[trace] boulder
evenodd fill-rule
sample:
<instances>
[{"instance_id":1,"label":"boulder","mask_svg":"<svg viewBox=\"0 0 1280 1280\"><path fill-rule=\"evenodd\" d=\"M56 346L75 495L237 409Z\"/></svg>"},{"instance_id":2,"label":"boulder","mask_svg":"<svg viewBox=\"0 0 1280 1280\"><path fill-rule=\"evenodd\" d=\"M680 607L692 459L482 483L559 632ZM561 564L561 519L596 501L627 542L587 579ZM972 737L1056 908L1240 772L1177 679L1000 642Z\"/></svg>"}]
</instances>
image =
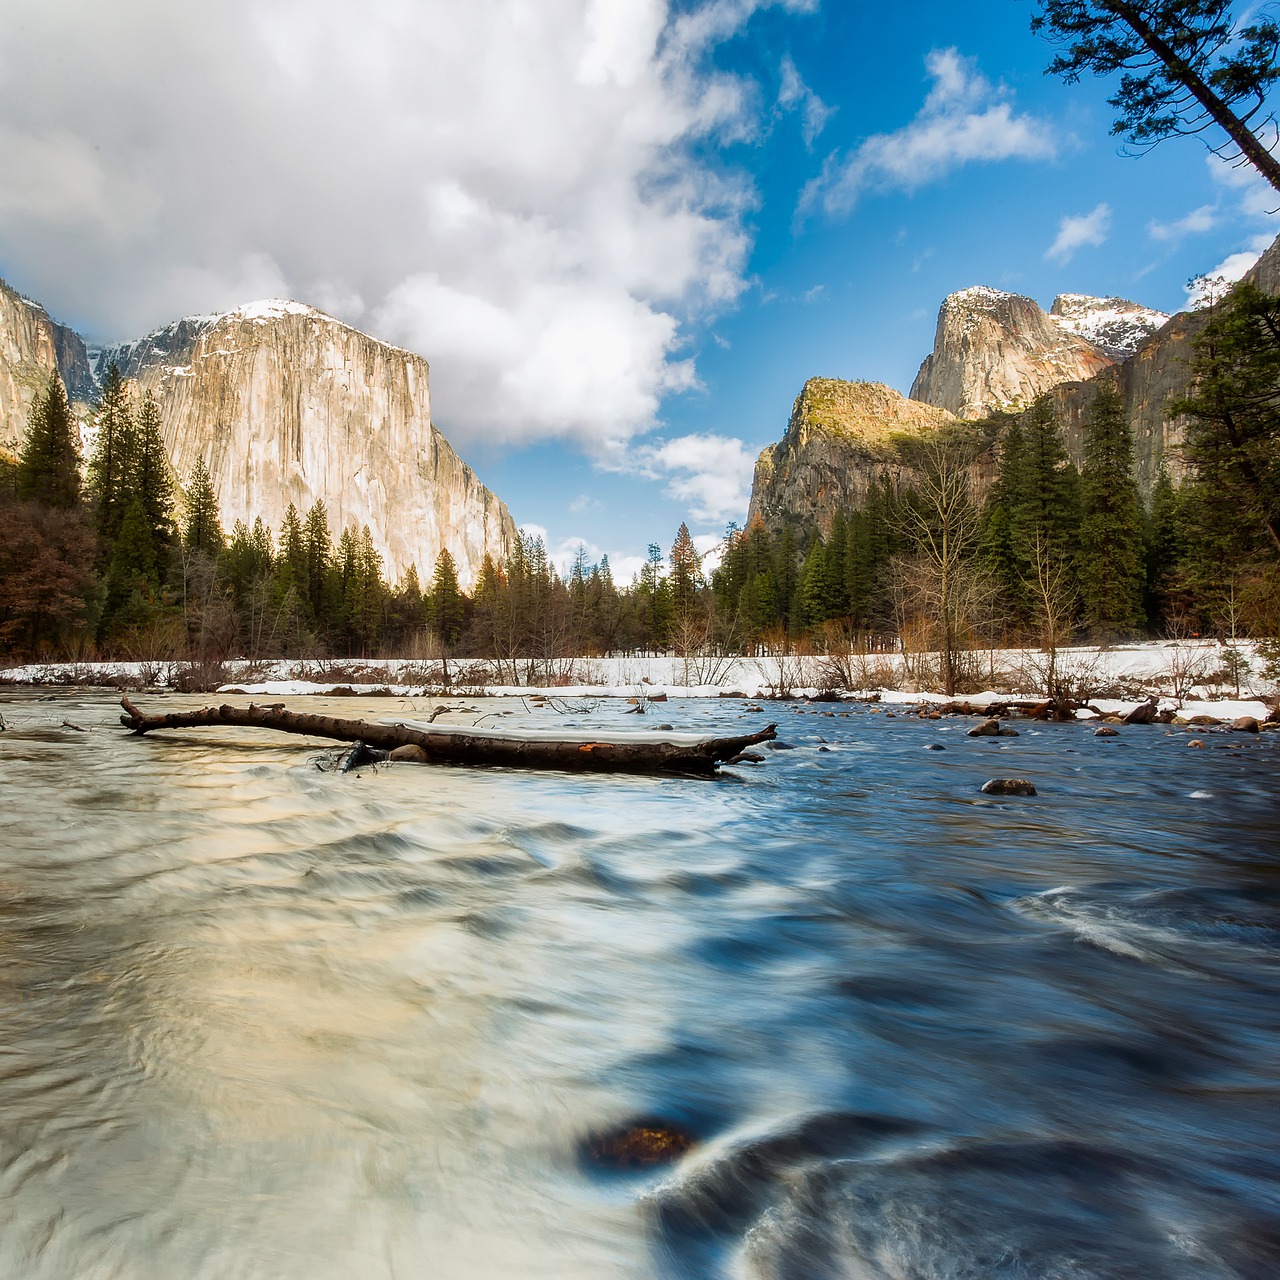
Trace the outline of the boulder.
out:
<instances>
[{"instance_id":1,"label":"boulder","mask_svg":"<svg viewBox=\"0 0 1280 1280\"><path fill-rule=\"evenodd\" d=\"M1195 748L1202 749L1206 748L1206 743L1199 739L1192 739L1187 742L1186 746L1190 748Z\"/></svg>"},{"instance_id":2,"label":"boulder","mask_svg":"<svg viewBox=\"0 0 1280 1280\"><path fill-rule=\"evenodd\" d=\"M1154 721L1159 711L1158 705L1153 699L1148 701L1132 709L1124 718L1124 722L1128 724L1149 724Z\"/></svg>"},{"instance_id":3,"label":"boulder","mask_svg":"<svg viewBox=\"0 0 1280 1280\"><path fill-rule=\"evenodd\" d=\"M1233 721L1231 726L1232 730L1239 732L1253 733L1257 734L1260 730L1259 723L1256 718L1246 715L1237 718Z\"/></svg>"},{"instance_id":4,"label":"boulder","mask_svg":"<svg viewBox=\"0 0 1280 1280\"><path fill-rule=\"evenodd\" d=\"M1105 725L1094 730L1094 737L1109 738L1118 736L1117 729Z\"/></svg>"},{"instance_id":5,"label":"boulder","mask_svg":"<svg viewBox=\"0 0 1280 1280\"><path fill-rule=\"evenodd\" d=\"M981 790L985 794L1008 796L1034 796L1038 794L1036 789L1032 782L1026 779L1012 778L992 778L982 785Z\"/></svg>"},{"instance_id":6,"label":"boulder","mask_svg":"<svg viewBox=\"0 0 1280 1280\"><path fill-rule=\"evenodd\" d=\"M1223 723L1220 719L1209 715L1201 714L1189 718L1186 723L1193 726L1214 726Z\"/></svg>"},{"instance_id":7,"label":"boulder","mask_svg":"<svg viewBox=\"0 0 1280 1280\"><path fill-rule=\"evenodd\" d=\"M995 718L990 718L967 731L967 736L976 737L999 736L1001 732L1001 726L999 720Z\"/></svg>"}]
</instances>

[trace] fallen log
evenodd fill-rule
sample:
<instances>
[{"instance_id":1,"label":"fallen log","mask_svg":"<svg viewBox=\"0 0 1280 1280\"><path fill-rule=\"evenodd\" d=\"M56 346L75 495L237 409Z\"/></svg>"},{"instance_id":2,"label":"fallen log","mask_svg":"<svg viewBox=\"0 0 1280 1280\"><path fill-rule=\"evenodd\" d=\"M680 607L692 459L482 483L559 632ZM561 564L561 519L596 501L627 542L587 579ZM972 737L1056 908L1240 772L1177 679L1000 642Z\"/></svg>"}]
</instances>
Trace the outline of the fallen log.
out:
<instances>
[{"instance_id":1,"label":"fallen log","mask_svg":"<svg viewBox=\"0 0 1280 1280\"><path fill-rule=\"evenodd\" d=\"M418 746L429 763L601 772L663 773L709 775L752 745L776 738L776 724L741 736L677 741L520 738L454 728L449 730L397 723L383 723L291 712L280 707L218 705L185 712L145 714L126 695L121 698L121 724L139 735L157 730L215 726L250 727L365 744L387 752L403 746Z\"/></svg>"}]
</instances>

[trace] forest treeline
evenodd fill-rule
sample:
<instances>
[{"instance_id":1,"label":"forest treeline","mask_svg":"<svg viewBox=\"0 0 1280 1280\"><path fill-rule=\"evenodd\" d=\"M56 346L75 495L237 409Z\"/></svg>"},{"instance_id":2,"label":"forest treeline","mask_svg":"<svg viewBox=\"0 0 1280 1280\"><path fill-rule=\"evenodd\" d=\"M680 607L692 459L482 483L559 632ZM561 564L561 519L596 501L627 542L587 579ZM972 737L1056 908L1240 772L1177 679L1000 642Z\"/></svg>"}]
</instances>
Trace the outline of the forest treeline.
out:
<instances>
[{"instance_id":1,"label":"forest treeline","mask_svg":"<svg viewBox=\"0 0 1280 1280\"><path fill-rule=\"evenodd\" d=\"M1242 284L1214 303L1196 343L1193 388L1172 410L1188 422L1177 478L1163 470L1144 504L1133 476L1133 441L1117 393L1101 389L1085 416L1083 467L1071 465L1050 396L1040 397L1026 413L896 439L896 457L868 479L864 501L835 513L827 530L730 526L713 571L706 575L687 527L681 524L668 553L656 543L632 583L616 585L606 558L591 564L583 550L565 575L557 572L541 540L522 535L501 564L486 557L470 594L462 592L450 553L442 550L425 584L413 569L389 584L369 527L332 530L324 504L287 512L278 531L256 521L222 529L213 481L199 460L182 491L170 471L154 398L136 399L114 368L105 377L87 466L79 459L77 426L56 373L33 405L20 456L0 469L0 649L8 658L186 658L197 664L286 656L486 657L511 681L551 679L558 660L583 655L669 651L684 656L809 650L896 649L940 654L938 676L951 692L963 683L963 654L992 646L1033 645L1051 652L1074 639L1111 640L1171 633L1253 637L1266 643L1280 636L1280 300Z\"/></svg>"}]
</instances>

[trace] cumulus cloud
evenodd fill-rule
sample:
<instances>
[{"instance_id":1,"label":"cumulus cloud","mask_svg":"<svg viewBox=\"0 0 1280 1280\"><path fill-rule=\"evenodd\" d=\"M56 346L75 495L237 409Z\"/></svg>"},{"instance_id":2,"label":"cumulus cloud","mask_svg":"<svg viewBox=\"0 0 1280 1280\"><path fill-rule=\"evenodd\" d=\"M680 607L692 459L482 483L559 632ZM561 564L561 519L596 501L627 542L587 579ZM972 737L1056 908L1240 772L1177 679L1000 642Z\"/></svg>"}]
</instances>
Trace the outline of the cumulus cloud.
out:
<instances>
[{"instance_id":1,"label":"cumulus cloud","mask_svg":"<svg viewBox=\"0 0 1280 1280\"><path fill-rule=\"evenodd\" d=\"M1063 217L1060 222L1057 236L1044 255L1045 259L1063 265L1070 261L1078 249L1087 246L1099 246L1105 243L1109 232L1111 216L1110 206L1105 201L1086 214Z\"/></svg>"},{"instance_id":2,"label":"cumulus cloud","mask_svg":"<svg viewBox=\"0 0 1280 1280\"><path fill-rule=\"evenodd\" d=\"M642 474L652 479L667 479L665 494L676 501L686 503L693 517L699 521L722 522L731 518L742 519L748 506L755 459L739 439L710 434L694 434L669 440L659 445L643 447L638 451L635 464Z\"/></svg>"},{"instance_id":3,"label":"cumulus cloud","mask_svg":"<svg viewBox=\"0 0 1280 1280\"><path fill-rule=\"evenodd\" d=\"M1216 207L1212 205L1204 205L1186 214L1181 218L1165 223L1153 219L1147 226L1148 235L1153 239L1160 242L1172 242L1181 240L1188 235L1205 233L1214 229L1218 221L1218 215Z\"/></svg>"},{"instance_id":4,"label":"cumulus cloud","mask_svg":"<svg viewBox=\"0 0 1280 1280\"><path fill-rule=\"evenodd\" d=\"M746 179L706 160L706 142L748 136L758 125L758 88L714 66L714 45L742 31L754 12L775 3L795 13L813 9L815 0L703 0L674 14L667 0L490 0L480 5L437 0L230 0L195 7L150 0L42 5L0 0L0 271L59 315L101 339L131 337L175 318L279 293L313 303L431 360L434 414L451 438L499 443L558 437L606 453L653 426L661 397L696 385L681 326L733 304L743 289L749 239L743 216L756 198Z\"/></svg>"},{"instance_id":5,"label":"cumulus cloud","mask_svg":"<svg viewBox=\"0 0 1280 1280\"><path fill-rule=\"evenodd\" d=\"M912 191L940 179L965 164L1015 159L1044 160L1053 158L1058 150L1050 125L1030 115L1015 113L1009 91L993 84L978 72L976 63L952 48L932 51L925 60L932 86L917 116L899 130L867 137L850 155L832 154L826 161L822 174L806 187L801 200L801 210L819 205L831 215L848 213L863 195L870 192Z\"/></svg>"}]
</instances>

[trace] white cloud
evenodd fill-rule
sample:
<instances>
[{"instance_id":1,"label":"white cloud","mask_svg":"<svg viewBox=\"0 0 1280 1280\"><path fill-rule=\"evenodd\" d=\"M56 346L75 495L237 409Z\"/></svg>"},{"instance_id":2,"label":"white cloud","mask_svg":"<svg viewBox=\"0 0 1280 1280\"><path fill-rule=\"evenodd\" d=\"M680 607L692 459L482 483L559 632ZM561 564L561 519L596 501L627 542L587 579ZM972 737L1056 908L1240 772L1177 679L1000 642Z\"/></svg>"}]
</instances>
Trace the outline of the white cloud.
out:
<instances>
[{"instance_id":1,"label":"white cloud","mask_svg":"<svg viewBox=\"0 0 1280 1280\"><path fill-rule=\"evenodd\" d=\"M1221 281L1229 283L1239 280L1256 262L1261 254L1271 245L1273 238L1270 233L1262 233L1252 237L1242 249L1229 255L1194 282L1188 290L1186 307L1191 308L1202 304L1211 293L1216 282Z\"/></svg>"},{"instance_id":2,"label":"white cloud","mask_svg":"<svg viewBox=\"0 0 1280 1280\"><path fill-rule=\"evenodd\" d=\"M1085 246L1100 246L1106 241L1109 231L1111 216L1110 206L1104 202L1099 204L1087 214L1062 217L1057 236L1044 255L1045 259L1064 265L1071 260L1077 250Z\"/></svg>"},{"instance_id":3,"label":"white cloud","mask_svg":"<svg viewBox=\"0 0 1280 1280\"><path fill-rule=\"evenodd\" d=\"M444 0L281 0L182 5L153 0L38 5L0 0L0 258L13 282L97 338L127 338L178 317L277 293L312 302L430 359L434 415L453 439L499 443L559 437L605 452L653 426L661 397L696 385L682 326L732 305L741 293L750 241L743 217L757 197L745 178L707 158L706 142L753 136L764 113L758 85L715 67L711 53L775 0L703 0L674 14L668 0L495 0L473 5ZM789 12L812 11L816 0L780 0Z\"/></svg>"},{"instance_id":4,"label":"white cloud","mask_svg":"<svg viewBox=\"0 0 1280 1280\"><path fill-rule=\"evenodd\" d=\"M646 446L637 451L635 466L650 479L668 479L665 492L674 501L686 503L695 520L720 522L733 518L742 520L748 505L755 458L739 439L709 434L694 434L673 439L656 446Z\"/></svg>"},{"instance_id":5,"label":"white cloud","mask_svg":"<svg viewBox=\"0 0 1280 1280\"><path fill-rule=\"evenodd\" d=\"M865 192L912 191L942 178L958 167L975 162L1052 159L1058 149L1049 124L1027 114L1015 114L1009 93L979 74L974 60L962 57L956 49L933 50L926 58L926 67L933 84L918 115L900 130L868 137L849 155L831 154L820 176L807 185L801 199L801 210L820 204L829 215L848 213Z\"/></svg>"},{"instance_id":6,"label":"white cloud","mask_svg":"<svg viewBox=\"0 0 1280 1280\"><path fill-rule=\"evenodd\" d=\"M1280 204L1280 196L1256 170L1247 164L1225 162L1216 155L1208 155L1205 159L1213 181L1230 193L1240 213L1250 218L1267 218L1274 214Z\"/></svg>"},{"instance_id":7,"label":"white cloud","mask_svg":"<svg viewBox=\"0 0 1280 1280\"><path fill-rule=\"evenodd\" d=\"M802 136L806 146L811 147L836 109L827 105L805 84L792 58L788 55L783 57L781 64L781 82L777 99L778 107L784 111L800 111L802 124Z\"/></svg>"},{"instance_id":8,"label":"white cloud","mask_svg":"<svg viewBox=\"0 0 1280 1280\"><path fill-rule=\"evenodd\" d=\"M1153 220L1148 223L1147 232L1151 238L1160 242L1177 241L1188 235L1205 233L1214 229L1218 222L1217 208L1212 205L1204 205L1185 214L1182 218L1166 223Z\"/></svg>"}]
</instances>

